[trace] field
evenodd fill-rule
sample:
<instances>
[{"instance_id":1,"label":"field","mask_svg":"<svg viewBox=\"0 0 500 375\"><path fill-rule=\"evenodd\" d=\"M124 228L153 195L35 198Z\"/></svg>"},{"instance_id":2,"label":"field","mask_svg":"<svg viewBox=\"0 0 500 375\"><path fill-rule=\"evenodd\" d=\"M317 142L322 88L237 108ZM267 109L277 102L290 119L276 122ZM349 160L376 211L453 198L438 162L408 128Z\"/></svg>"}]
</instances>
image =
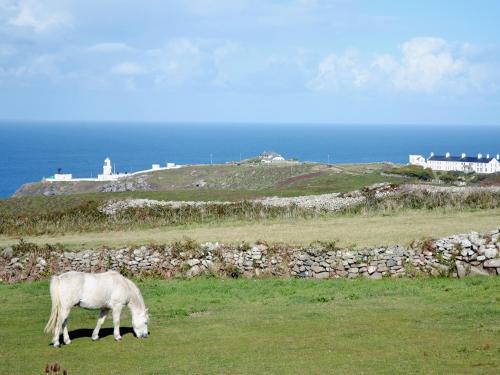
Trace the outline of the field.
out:
<instances>
[{"instance_id":1,"label":"field","mask_svg":"<svg viewBox=\"0 0 500 375\"><path fill-rule=\"evenodd\" d=\"M238 243L245 241L252 243L258 240L263 240L270 243L279 242L290 244L307 245L315 241L335 241L339 246L355 248L395 244L408 245L412 240L432 237L436 238L453 234L468 232L472 230L485 231L500 227L500 209L471 210L437 209L435 210L406 210L390 214L382 213L363 215L341 215L304 219L286 219L251 221L226 221L209 223L155 228L109 231L100 231L80 233L74 232L36 236L23 236L24 240L40 244L59 244L69 249L73 249L130 246L154 243L168 243L187 237L202 242ZM18 243L19 237L2 235L0 239L0 247Z\"/></svg>"},{"instance_id":2,"label":"field","mask_svg":"<svg viewBox=\"0 0 500 375\"><path fill-rule=\"evenodd\" d=\"M28 284L0 285L2 336L0 343L0 374L42 374L46 363L57 362L71 374L314 374L334 373L345 374L373 373L378 374L497 374L500 367L500 278L440 279L387 279L376 282L365 280L336 281L199 279L194 280L146 281L139 283L150 312L150 338L136 340L130 332L130 321L127 313L122 322L123 341L115 343L110 328L103 328L99 342L92 342L89 336L95 324L96 312L75 308L70 316L69 327L73 343L56 350L49 345L50 337L42 332L50 309L47 281ZM112 327L109 318L103 327Z\"/></svg>"},{"instance_id":3,"label":"field","mask_svg":"<svg viewBox=\"0 0 500 375\"><path fill-rule=\"evenodd\" d=\"M77 232L113 231L177 226L185 224L198 224L212 222L285 218L301 218L315 216L293 208L266 208L244 201L258 198L276 196L284 197L326 193L352 191L379 182L398 183L405 180L397 177L388 177L381 174L389 165L383 164L345 165L332 167L319 164L296 164L290 165L263 166L241 165L190 166L176 170L162 171L147 175L151 190L144 190L120 192L86 192L86 184L74 183L74 189L66 190L66 184L34 184L43 185L53 193L54 188L59 195L43 196L39 190L30 190L33 186L21 189L27 194L13 198L0 200L0 235L19 237L35 235ZM214 203L208 210L187 209L175 210L137 210L119 218L107 218L99 211L99 207L107 200L123 200L129 198L144 198L160 200L185 201L232 201L231 207L222 207ZM77 190L78 185L82 187L83 192Z\"/></svg>"},{"instance_id":4,"label":"field","mask_svg":"<svg viewBox=\"0 0 500 375\"><path fill-rule=\"evenodd\" d=\"M500 278L470 278L458 280L439 278L365 280L232 279L203 277L193 279L147 280L138 281L150 311L152 336L145 340L136 340L132 334L127 310L122 325L123 342L113 341L110 318L106 322L99 341L93 343L90 338L98 312L74 309L68 322L73 343L56 350L49 345L50 337L42 332L51 309L47 281L10 285L0 284L0 321L2 332L0 343L0 374L41 374L47 363L57 362L71 374L363 374L428 374L498 374L500 367ZM32 195L40 192L36 184L25 189L26 196L0 200L0 249L23 240L43 245L48 243L72 250L168 243L187 237L199 242L252 243L258 240L304 246L316 241L335 242L337 246L350 249L397 244L406 245L415 240L441 237L462 232L491 230L500 226L500 194L484 192L465 195L410 193L378 199L366 193L364 202L340 212L309 211L292 206L283 208L267 207L245 200L269 196L291 196L350 191L379 182L400 183L411 179L383 175L387 164L341 166L303 165L273 167L231 166L190 167L149 176L147 183L155 191L95 192L96 186L83 185L83 192L61 184L63 194L49 197ZM135 208L108 217L99 208L108 199L146 198L167 200L233 201L231 205L211 204L202 208Z\"/></svg>"}]
</instances>

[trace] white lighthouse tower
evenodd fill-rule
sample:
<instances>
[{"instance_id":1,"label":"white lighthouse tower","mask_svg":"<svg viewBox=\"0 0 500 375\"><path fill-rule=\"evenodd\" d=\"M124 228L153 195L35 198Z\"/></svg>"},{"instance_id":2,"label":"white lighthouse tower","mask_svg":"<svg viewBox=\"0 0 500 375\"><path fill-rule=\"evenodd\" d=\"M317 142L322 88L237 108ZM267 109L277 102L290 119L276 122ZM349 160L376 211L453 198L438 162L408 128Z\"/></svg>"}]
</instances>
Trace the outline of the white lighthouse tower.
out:
<instances>
[{"instance_id":1,"label":"white lighthouse tower","mask_svg":"<svg viewBox=\"0 0 500 375\"><path fill-rule=\"evenodd\" d=\"M116 178L112 172L112 168L111 161L109 157L106 157L105 161L104 159L103 169L103 173L98 175L98 180L112 180Z\"/></svg>"},{"instance_id":2,"label":"white lighthouse tower","mask_svg":"<svg viewBox=\"0 0 500 375\"><path fill-rule=\"evenodd\" d=\"M103 175L105 175L109 176L112 174L112 170L111 161L109 157L108 157L104 160L103 171Z\"/></svg>"}]
</instances>

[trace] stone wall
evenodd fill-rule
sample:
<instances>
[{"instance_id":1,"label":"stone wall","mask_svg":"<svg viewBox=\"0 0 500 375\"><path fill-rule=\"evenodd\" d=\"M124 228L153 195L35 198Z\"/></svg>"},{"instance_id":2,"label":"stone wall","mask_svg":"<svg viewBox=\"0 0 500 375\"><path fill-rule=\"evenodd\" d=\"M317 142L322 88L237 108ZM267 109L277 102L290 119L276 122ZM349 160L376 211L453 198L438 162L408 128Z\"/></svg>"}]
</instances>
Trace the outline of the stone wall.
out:
<instances>
[{"instance_id":1,"label":"stone wall","mask_svg":"<svg viewBox=\"0 0 500 375\"><path fill-rule=\"evenodd\" d=\"M206 273L236 277L261 277L270 276L326 279L331 278L351 278L364 277L372 279L387 277L413 277L419 275L458 277L470 275L500 275L500 229L485 233L461 234L435 240L417 241L408 246L391 246L358 250L338 249L332 244L317 244L303 248L280 245L255 244L225 245L216 243L196 244L190 241L179 242L163 246L143 246L136 248L89 250L73 252L28 246L17 246L3 249L0 259L0 279L4 282L41 279L51 275L71 270L98 272L113 269L129 275L149 275L167 278L174 277L192 277Z\"/></svg>"}]
</instances>

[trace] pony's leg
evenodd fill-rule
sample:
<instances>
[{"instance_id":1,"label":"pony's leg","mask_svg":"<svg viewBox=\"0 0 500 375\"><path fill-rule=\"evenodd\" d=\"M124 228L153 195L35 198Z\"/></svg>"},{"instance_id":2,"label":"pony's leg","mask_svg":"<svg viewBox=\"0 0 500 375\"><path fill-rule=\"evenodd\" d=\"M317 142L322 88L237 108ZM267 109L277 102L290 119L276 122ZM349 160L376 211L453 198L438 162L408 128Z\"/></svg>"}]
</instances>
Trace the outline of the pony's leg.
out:
<instances>
[{"instance_id":1,"label":"pony's leg","mask_svg":"<svg viewBox=\"0 0 500 375\"><path fill-rule=\"evenodd\" d=\"M99 337L99 331L107 316L108 312L108 310L106 309L101 309L100 312L99 317L97 321L97 324L92 334L92 340L96 341Z\"/></svg>"},{"instance_id":2,"label":"pony's leg","mask_svg":"<svg viewBox=\"0 0 500 375\"><path fill-rule=\"evenodd\" d=\"M56 325L54 329L54 334L52 342L54 347L60 347L59 336L60 338L61 328L63 328L59 325Z\"/></svg>"},{"instance_id":3,"label":"pony's leg","mask_svg":"<svg viewBox=\"0 0 500 375\"><path fill-rule=\"evenodd\" d=\"M53 341L52 340L54 347L59 347L60 345L59 338L62 330L64 329L64 342L66 343L70 343L68 331L67 333L67 320L69 313L70 309L66 308L62 308L60 312L62 320L62 325L56 325L54 332Z\"/></svg>"},{"instance_id":4,"label":"pony's leg","mask_svg":"<svg viewBox=\"0 0 500 375\"><path fill-rule=\"evenodd\" d=\"M121 305L114 305L112 309L113 320L114 328L114 336L115 340L119 341L122 338L120 334L120 327L119 329L121 311L123 306Z\"/></svg>"},{"instance_id":5,"label":"pony's leg","mask_svg":"<svg viewBox=\"0 0 500 375\"><path fill-rule=\"evenodd\" d=\"M63 316L62 314L63 320L63 325L62 323L63 333L63 339L65 344L68 345L72 342L71 341L69 337L68 328L68 317L70 312L70 308L63 310Z\"/></svg>"}]
</instances>

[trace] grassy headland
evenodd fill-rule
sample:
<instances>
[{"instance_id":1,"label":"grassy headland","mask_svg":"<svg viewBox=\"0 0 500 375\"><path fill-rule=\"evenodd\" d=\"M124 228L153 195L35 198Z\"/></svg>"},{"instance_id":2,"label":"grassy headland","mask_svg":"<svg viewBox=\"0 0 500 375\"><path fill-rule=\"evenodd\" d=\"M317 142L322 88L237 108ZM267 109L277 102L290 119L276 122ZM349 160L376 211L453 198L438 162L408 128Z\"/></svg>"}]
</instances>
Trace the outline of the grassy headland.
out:
<instances>
[{"instance_id":1,"label":"grassy headland","mask_svg":"<svg viewBox=\"0 0 500 375\"><path fill-rule=\"evenodd\" d=\"M146 197L177 200L214 200L226 196L226 191L232 191L226 199L236 200L275 195L284 196L350 191L378 182L398 182L404 180L400 177L381 176L382 172L392 167L392 165L383 163L343 165L332 166L314 163L287 163L270 165L252 164L230 165L196 165L134 176L114 182L60 182L54 183L42 182L27 184L19 189L15 196L59 195L82 194L105 192L128 191L121 196Z\"/></svg>"}]
</instances>

